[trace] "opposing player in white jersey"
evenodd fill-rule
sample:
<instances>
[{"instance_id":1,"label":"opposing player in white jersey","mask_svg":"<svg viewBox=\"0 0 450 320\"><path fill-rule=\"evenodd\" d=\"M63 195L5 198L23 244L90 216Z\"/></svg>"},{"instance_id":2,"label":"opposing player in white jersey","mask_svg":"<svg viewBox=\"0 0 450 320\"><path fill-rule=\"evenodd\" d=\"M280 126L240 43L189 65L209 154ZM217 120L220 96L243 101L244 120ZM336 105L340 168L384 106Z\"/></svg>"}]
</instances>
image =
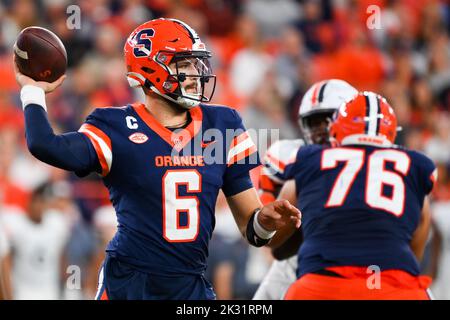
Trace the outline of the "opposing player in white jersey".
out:
<instances>
[{"instance_id":1,"label":"opposing player in white jersey","mask_svg":"<svg viewBox=\"0 0 450 320\"><path fill-rule=\"evenodd\" d=\"M62 268L61 264L65 246L67 242L70 230L70 225L63 212L48 208L47 193L49 192L48 185L44 184L33 191L26 213L10 209L2 212L2 222L6 231L11 250L12 290L12 299L17 300L55 300L61 298L61 272Z\"/></svg>"},{"instance_id":2,"label":"opposing player in white jersey","mask_svg":"<svg viewBox=\"0 0 450 320\"><path fill-rule=\"evenodd\" d=\"M293 140L280 140L274 143L268 150L264 158L264 166L260 179L260 196L263 203L267 203L276 199L281 188L285 182L284 171L286 165L294 161L299 148L306 144L330 144L328 126L332 116L339 106L357 94L357 90L345 81L336 79L331 79L318 82L312 85L303 97L299 110L299 124L305 141L301 139ZM296 232L288 241L281 246L272 250L275 260L252 299L259 300L278 300L283 299L285 293L289 286L296 280L297 258L296 254L302 241L302 232Z\"/></svg>"}]
</instances>

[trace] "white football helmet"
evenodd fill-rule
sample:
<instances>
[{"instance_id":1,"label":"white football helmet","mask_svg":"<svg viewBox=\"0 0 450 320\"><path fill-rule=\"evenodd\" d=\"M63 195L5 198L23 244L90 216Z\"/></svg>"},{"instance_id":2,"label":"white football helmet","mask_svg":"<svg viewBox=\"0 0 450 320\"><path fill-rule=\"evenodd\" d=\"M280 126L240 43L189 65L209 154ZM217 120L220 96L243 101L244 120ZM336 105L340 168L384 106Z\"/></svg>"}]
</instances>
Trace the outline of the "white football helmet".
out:
<instances>
[{"instance_id":1,"label":"white football helmet","mask_svg":"<svg viewBox=\"0 0 450 320\"><path fill-rule=\"evenodd\" d=\"M323 132L314 132L315 128L314 122L314 118L328 118L331 120L333 113L339 108L341 104L353 98L358 92L355 88L345 81L337 79L331 79L314 83L308 90L303 97L299 109L299 124L305 139L308 144L316 143L321 144L328 143L328 129L317 129Z\"/></svg>"}]
</instances>

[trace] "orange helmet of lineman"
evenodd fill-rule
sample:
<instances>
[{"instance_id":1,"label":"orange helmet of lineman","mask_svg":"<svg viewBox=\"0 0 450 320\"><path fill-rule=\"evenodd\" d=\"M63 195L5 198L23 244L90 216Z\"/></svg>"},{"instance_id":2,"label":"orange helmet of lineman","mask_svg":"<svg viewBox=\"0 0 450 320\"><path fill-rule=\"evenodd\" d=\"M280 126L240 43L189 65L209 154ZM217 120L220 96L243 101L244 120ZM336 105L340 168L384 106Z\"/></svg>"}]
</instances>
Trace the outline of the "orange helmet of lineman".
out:
<instances>
[{"instance_id":1,"label":"orange helmet of lineman","mask_svg":"<svg viewBox=\"0 0 450 320\"><path fill-rule=\"evenodd\" d=\"M372 92L360 92L352 99L347 102L342 104L336 113L333 121L330 127L330 135L340 144L364 144L384 146L389 146L393 144L395 140L397 132L397 119L393 109L382 96Z\"/></svg>"}]
</instances>

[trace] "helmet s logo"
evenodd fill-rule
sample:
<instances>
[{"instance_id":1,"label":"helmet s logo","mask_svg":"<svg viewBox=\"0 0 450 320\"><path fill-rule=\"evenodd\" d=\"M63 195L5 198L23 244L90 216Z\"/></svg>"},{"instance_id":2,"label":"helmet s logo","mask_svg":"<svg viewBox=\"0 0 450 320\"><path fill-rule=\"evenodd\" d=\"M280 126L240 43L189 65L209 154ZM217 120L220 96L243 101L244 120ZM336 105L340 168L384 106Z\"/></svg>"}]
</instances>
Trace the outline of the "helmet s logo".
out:
<instances>
[{"instance_id":1,"label":"helmet s logo","mask_svg":"<svg viewBox=\"0 0 450 320\"><path fill-rule=\"evenodd\" d=\"M210 102L215 89L216 77L213 73L210 63L211 52L207 51L195 31L182 21L171 19L160 18L145 22L132 31L124 46L124 53L127 70L127 79L130 86L136 88L143 87L151 90L165 99L188 109L196 106L203 102Z\"/></svg>"},{"instance_id":2,"label":"helmet s logo","mask_svg":"<svg viewBox=\"0 0 450 320\"><path fill-rule=\"evenodd\" d=\"M135 57L146 57L150 55L152 47L152 42L150 38L152 38L153 37L155 33L153 29L143 29L136 34L134 38L135 46L133 50Z\"/></svg>"}]
</instances>

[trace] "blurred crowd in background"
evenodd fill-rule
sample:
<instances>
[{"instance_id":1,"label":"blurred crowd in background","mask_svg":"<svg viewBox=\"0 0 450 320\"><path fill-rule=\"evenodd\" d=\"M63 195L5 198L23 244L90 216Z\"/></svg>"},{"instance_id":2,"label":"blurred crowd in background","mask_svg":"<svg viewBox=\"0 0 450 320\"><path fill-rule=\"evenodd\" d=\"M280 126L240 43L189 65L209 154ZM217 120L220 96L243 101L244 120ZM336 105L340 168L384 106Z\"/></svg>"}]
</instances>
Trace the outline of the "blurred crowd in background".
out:
<instances>
[{"instance_id":1,"label":"blurred crowd in background","mask_svg":"<svg viewBox=\"0 0 450 320\"><path fill-rule=\"evenodd\" d=\"M59 133L76 130L95 107L120 106L142 99L142 94L129 88L126 81L122 50L125 39L136 26L152 18L167 17L180 19L192 26L213 53L212 63L218 82L213 102L231 106L240 112L247 128L261 129L280 128L280 138L289 139L302 137L297 122L298 107L304 92L316 81L331 78L346 80L358 89L375 91L385 96L395 110L402 129L397 143L426 153L439 167L439 177L432 195L433 226L426 257L422 263L423 271L434 278L433 291L437 298L450 300L450 5L444 0L217 0L35 0L0 0L0 261L2 265L1 279L8 290L9 299L93 299L97 285L97 272L104 256L105 245L115 232L116 222L106 189L96 174L83 179L35 160L27 151L24 139L24 125L18 88L13 74L12 47L19 32L27 26L36 25L51 29L62 39L68 54L68 77L62 87L47 97L49 117L55 130ZM249 247L238 231L224 199L220 197L217 206L217 224L210 247L208 274L220 299L250 299L271 263L270 251ZM74 4L80 8L80 28L70 29L67 22L75 11L66 9Z\"/></svg>"}]
</instances>

